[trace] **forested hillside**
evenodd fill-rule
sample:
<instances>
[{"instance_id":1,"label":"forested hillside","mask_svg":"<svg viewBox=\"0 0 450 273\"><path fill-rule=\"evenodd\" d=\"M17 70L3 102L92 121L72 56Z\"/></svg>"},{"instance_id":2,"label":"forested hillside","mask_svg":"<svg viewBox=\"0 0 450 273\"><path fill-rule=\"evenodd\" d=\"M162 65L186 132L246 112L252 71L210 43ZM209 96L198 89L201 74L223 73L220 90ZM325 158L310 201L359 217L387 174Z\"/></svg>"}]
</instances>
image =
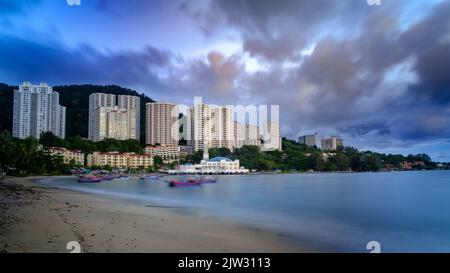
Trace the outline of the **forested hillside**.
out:
<instances>
[{"instance_id":1,"label":"forested hillside","mask_svg":"<svg viewBox=\"0 0 450 273\"><path fill-rule=\"evenodd\" d=\"M87 137L88 131L88 115L89 95L93 93L100 92L121 95L130 95L139 96L141 100L141 127L141 141L145 139L145 104L154 100L133 90L114 85L103 86L99 85L67 85L63 86L54 86L52 89L60 94L60 104L67 107L66 120L66 137L76 136ZM13 90L17 88L17 87L0 83L0 118L0 130L12 130L13 98Z\"/></svg>"}]
</instances>

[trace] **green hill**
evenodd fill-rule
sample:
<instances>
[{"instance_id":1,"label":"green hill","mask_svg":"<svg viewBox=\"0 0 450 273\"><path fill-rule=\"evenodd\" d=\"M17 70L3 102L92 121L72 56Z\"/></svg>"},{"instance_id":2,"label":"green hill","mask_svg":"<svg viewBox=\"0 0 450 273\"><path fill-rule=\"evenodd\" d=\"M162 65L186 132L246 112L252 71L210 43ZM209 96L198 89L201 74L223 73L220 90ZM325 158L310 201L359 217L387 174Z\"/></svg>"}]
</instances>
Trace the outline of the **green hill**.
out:
<instances>
[{"instance_id":1,"label":"green hill","mask_svg":"<svg viewBox=\"0 0 450 273\"><path fill-rule=\"evenodd\" d=\"M153 100L144 94L139 94L137 91L114 85L109 85L105 86L99 85L66 85L64 86L54 86L52 89L60 94L60 104L67 107L66 120L66 136L69 137L78 135L82 137L87 137L88 133L88 114L89 96L90 94L99 92L120 95L132 95L140 97L141 101L141 115L140 119L141 125L141 141L145 140L145 104L149 102L153 102ZM0 82L0 130L12 130L13 98L13 90L18 88L15 86L10 86Z\"/></svg>"},{"instance_id":2,"label":"green hill","mask_svg":"<svg viewBox=\"0 0 450 273\"><path fill-rule=\"evenodd\" d=\"M12 131L12 126L13 106L13 91L16 87L5 85L7 84L1 83L0 84L0 131L9 130L7 131Z\"/></svg>"}]
</instances>

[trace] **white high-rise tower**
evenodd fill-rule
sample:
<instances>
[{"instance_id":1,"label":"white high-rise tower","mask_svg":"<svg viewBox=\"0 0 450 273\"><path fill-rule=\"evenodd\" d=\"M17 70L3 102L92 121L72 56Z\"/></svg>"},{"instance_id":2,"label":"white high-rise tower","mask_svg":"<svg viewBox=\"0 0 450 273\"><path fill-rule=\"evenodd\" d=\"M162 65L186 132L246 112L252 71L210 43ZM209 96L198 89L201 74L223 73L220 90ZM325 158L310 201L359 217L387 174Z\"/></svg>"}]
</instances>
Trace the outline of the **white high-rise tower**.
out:
<instances>
[{"instance_id":1,"label":"white high-rise tower","mask_svg":"<svg viewBox=\"0 0 450 273\"><path fill-rule=\"evenodd\" d=\"M226 107L199 103L193 106L191 118L193 119L192 126L193 130L192 137L192 143L195 151L203 149L205 144L212 148L219 148L223 147L232 149L234 145L234 134L233 111Z\"/></svg>"},{"instance_id":2,"label":"white high-rise tower","mask_svg":"<svg viewBox=\"0 0 450 273\"><path fill-rule=\"evenodd\" d=\"M59 104L59 94L53 91L53 89L45 83L41 83L40 85L33 85L29 82L25 82L21 85L20 85L18 90L14 90L13 121L13 136L22 139L32 136L38 139L43 132L47 132L49 131L61 138L65 138L65 124L66 108L60 105Z\"/></svg>"},{"instance_id":3,"label":"white high-rise tower","mask_svg":"<svg viewBox=\"0 0 450 273\"><path fill-rule=\"evenodd\" d=\"M101 139L100 135L107 134L103 131L107 128L102 126L102 119L106 114L100 115L102 111L96 108L102 107L106 107L113 108L116 104L116 96L112 94L94 93L89 96L89 112L88 135L88 139L96 141ZM106 121L103 122L106 123Z\"/></svg>"}]
</instances>

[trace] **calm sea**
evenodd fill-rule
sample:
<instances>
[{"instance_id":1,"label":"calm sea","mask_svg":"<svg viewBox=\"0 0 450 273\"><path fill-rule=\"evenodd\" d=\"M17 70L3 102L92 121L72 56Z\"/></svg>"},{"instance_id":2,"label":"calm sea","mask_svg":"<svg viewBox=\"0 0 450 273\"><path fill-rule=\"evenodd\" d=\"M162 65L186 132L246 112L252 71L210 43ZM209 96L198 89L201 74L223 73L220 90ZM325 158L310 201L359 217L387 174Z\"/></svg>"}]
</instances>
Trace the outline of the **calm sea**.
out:
<instances>
[{"instance_id":1,"label":"calm sea","mask_svg":"<svg viewBox=\"0 0 450 273\"><path fill-rule=\"evenodd\" d=\"M148 205L174 206L180 213L192 213L234 221L254 227L273 230L290 239L312 246L332 251L355 252L368 252L366 246L369 241L379 241L382 252L450 252L450 171L432 171L426 172L353 173L334 174L304 174L221 176L216 184L205 184L199 187L183 188L169 188L163 180L115 180L91 184L78 184L75 178L59 179L52 179L42 182L49 185L95 193L106 194L129 199Z\"/></svg>"}]
</instances>

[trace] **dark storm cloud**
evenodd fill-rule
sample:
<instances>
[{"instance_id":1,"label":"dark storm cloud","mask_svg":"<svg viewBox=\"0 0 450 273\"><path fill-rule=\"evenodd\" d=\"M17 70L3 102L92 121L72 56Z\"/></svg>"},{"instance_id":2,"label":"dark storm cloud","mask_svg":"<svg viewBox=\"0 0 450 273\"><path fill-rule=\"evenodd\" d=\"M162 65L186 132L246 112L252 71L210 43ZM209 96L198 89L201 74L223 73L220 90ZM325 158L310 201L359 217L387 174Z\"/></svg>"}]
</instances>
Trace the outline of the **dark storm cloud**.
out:
<instances>
[{"instance_id":1,"label":"dark storm cloud","mask_svg":"<svg viewBox=\"0 0 450 273\"><path fill-rule=\"evenodd\" d=\"M242 34L243 47L251 56L261 57L271 60L282 60L296 57L299 52L322 28L326 28L329 23L350 28L360 22L369 11L366 1L355 0L345 1L324 0L306 1L293 0L277 1L267 0L255 1L239 0L233 1L219 0L210 2L206 9L199 8L187 1L182 5L183 9L198 19L204 31L209 34L219 29L225 24L235 28Z\"/></svg>"},{"instance_id":2,"label":"dark storm cloud","mask_svg":"<svg viewBox=\"0 0 450 273\"><path fill-rule=\"evenodd\" d=\"M389 126L386 122L387 121L371 121L373 122L368 122L360 124L353 124L349 126L340 128L339 133L347 134L348 135L354 137L358 137L370 135L373 135L377 137L386 137L391 135L390 127Z\"/></svg>"},{"instance_id":3,"label":"dark storm cloud","mask_svg":"<svg viewBox=\"0 0 450 273\"><path fill-rule=\"evenodd\" d=\"M414 98L420 101L427 100L431 100L431 103L444 104L450 103L450 8L450 3L447 1L435 8L430 16L412 26L401 36L399 40L402 46L407 50L408 54L415 56L417 60L414 68L419 77L418 83L411 86L411 92L416 95Z\"/></svg>"},{"instance_id":4,"label":"dark storm cloud","mask_svg":"<svg viewBox=\"0 0 450 273\"><path fill-rule=\"evenodd\" d=\"M227 57L217 52L211 52L204 58L185 60L181 57L169 51L148 47L142 50L136 51L101 52L90 46L83 45L73 49L67 48L55 41L43 43L21 39L10 36L1 36L0 41L0 81L12 84L18 84L23 81L40 82L47 82L51 84L87 83L98 84L118 84L142 91L155 98L169 99L179 102L187 99L192 100L194 96L202 96L206 99L219 99L227 98L229 103L237 99L235 91L235 80L243 70L242 64L234 57ZM10 80L6 82L3 77Z\"/></svg>"},{"instance_id":5,"label":"dark storm cloud","mask_svg":"<svg viewBox=\"0 0 450 273\"><path fill-rule=\"evenodd\" d=\"M192 103L194 96L201 96L206 102L220 104L235 104L239 102L240 88L239 78L245 73L243 64L238 55L226 56L218 52L213 51L206 54L205 58L197 58L189 59L177 58L178 63L167 70L168 74L163 77L162 81L164 82L165 90L160 93L163 98L167 98L170 93L170 99L174 101L186 103Z\"/></svg>"},{"instance_id":6,"label":"dark storm cloud","mask_svg":"<svg viewBox=\"0 0 450 273\"><path fill-rule=\"evenodd\" d=\"M153 97L178 102L201 95L210 103L230 104L279 104L284 135L294 138L297 133L317 131L324 135L335 133L377 145L381 138L386 141L411 143L450 136L450 15L450 1L443 2L415 22L405 25L401 18L405 1L384 1L381 7L369 7L363 0L345 1L326 0L310 1L235 1L192 2L185 2L179 7L195 18L209 38L221 31L233 30L239 37L234 37L242 46L242 51L227 55L221 51L205 52L204 56L186 59L171 52L151 47L135 51L100 51L89 45L68 48L55 39L40 43L8 36L0 36L0 76L18 82L29 80L34 82L47 81L52 84L78 83L118 84L144 91ZM265 68L252 73L246 70L246 55L254 56ZM311 44L316 45L310 54L300 54ZM113 6L102 6L98 8L115 10ZM136 8L129 7L124 13Z\"/></svg>"},{"instance_id":7,"label":"dark storm cloud","mask_svg":"<svg viewBox=\"0 0 450 273\"><path fill-rule=\"evenodd\" d=\"M234 82L241 72L243 74L243 68L233 56L228 58L217 52L209 52L207 56L206 60L195 60L190 63L180 76L187 75L186 81L180 84L180 88L184 89L187 87L193 88L192 91L197 90L198 94L208 97L210 97L211 90L214 90L214 95L216 99L231 96L235 97L234 90L235 92Z\"/></svg>"},{"instance_id":8,"label":"dark storm cloud","mask_svg":"<svg viewBox=\"0 0 450 273\"><path fill-rule=\"evenodd\" d=\"M281 109L289 109L288 113L281 113L284 123L289 124L288 133L295 132L296 124L301 123L301 128L334 128L338 132L361 137L371 134L380 134L402 139L419 139L448 137L449 104L450 58L449 46L450 38L450 2L444 2L437 6L421 20L403 29L400 22L401 2L388 2L385 6L376 9L360 5L363 1L307 1L214 1L211 8L214 12L215 21L206 15L196 14L202 22L210 22L208 31L212 31L221 19L242 32L243 50L253 56L263 57L269 64L269 70L241 76L240 91L245 90L253 98L262 98L265 103L281 104ZM282 70L281 62L285 60L297 61L301 58L297 55L303 48L327 22L335 22L327 27L335 28L337 33L343 25L346 30L352 29L351 35L336 35L332 32L319 39L311 56L306 56L301 64L291 70ZM398 66L409 64L409 68L403 68L403 74L394 76L394 82L385 82ZM360 28L352 28L345 23L358 23Z\"/></svg>"},{"instance_id":9,"label":"dark storm cloud","mask_svg":"<svg viewBox=\"0 0 450 273\"><path fill-rule=\"evenodd\" d=\"M158 85L157 69L161 69L169 65L172 57L171 53L150 47L138 52L131 51L127 52L102 53L92 47L85 45L75 49L69 49L56 42L50 43L40 43L21 39L9 36L1 36L0 41L0 72L17 83L24 80L35 81L46 81L53 84L66 83L101 83L106 84L113 83L129 85L142 82Z\"/></svg>"},{"instance_id":10,"label":"dark storm cloud","mask_svg":"<svg viewBox=\"0 0 450 273\"><path fill-rule=\"evenodd\" d=\"M418 84L413 86L414 91L421 94L426 98L430 99L439 104L446 104L450 103L450 41L449 43L441 44L427 50L419 56L415 67L417 72L420 76Z\"/></svg>"}]
</instances>

